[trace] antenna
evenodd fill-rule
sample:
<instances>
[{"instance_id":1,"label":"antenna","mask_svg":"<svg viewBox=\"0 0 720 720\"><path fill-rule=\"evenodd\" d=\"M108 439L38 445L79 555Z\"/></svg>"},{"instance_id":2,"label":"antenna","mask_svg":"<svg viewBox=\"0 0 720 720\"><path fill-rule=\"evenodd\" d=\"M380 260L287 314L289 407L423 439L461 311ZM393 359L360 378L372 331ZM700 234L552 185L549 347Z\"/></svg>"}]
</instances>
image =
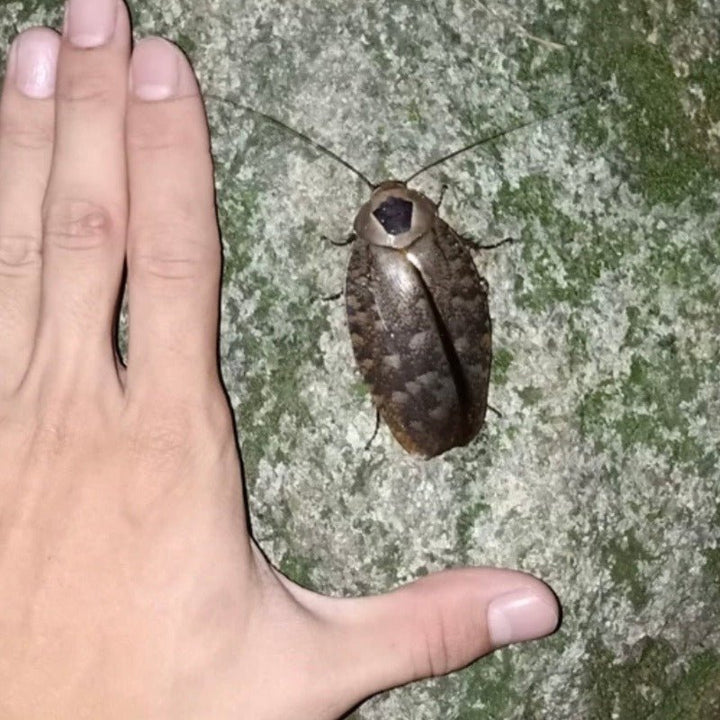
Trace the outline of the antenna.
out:
<instances>
[{"instance_id":1,"label":"antenna","mask_svg":"<svg viewBox=\"0 0 720 720\"><path fill-rule=\"evenodd\" d=\"M409 182L428 170L448 160L475 148L537 123L542 123L547 121L560 115L571 111L607 95L607 90L601 90L573 104L563 107L546 115L533 118L501 131L496 132L479 140L473 142L439 158L426 165L404 180L404 184Z\"/></svg>"},{"instance_id":2,"label":"antenna","mask_svg":"<svg viewBox=\"0 0 720 720\"><path fill-rule=\"evenodd\" d=\"M314 140L303 132L294 129L282 121L275 117L266 113L232 99L227 98L211 93L204 93L204 97L222 102L227 103L241 110L246 111L260 117L288 133L298 138L320 151L326 154L338 162L357 176L372 190L376 187L366 176L337 154L322 144Z\"/></svg>"}]
</instances>

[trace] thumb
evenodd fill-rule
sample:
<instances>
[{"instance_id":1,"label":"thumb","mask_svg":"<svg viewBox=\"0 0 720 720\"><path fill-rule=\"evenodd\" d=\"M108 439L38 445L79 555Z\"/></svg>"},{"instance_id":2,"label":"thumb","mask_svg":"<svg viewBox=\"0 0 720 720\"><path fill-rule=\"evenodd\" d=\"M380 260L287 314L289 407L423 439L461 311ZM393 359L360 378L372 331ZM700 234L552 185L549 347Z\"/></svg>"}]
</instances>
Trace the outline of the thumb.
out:
<instances>
[{"instance_id":1,"label":"thumb","mask_svg":"<svg viewBox=\"0 0 720 720\"><path fill-rule=\"evenodd\" d=\"M463 667L498 648L513 643L539 638L552 633L559 624L560 608L553 591L541 581L522 572L490 568L470 568L444 571L424 578L385 595L366 598L333 601L328 625L332 630L338 663L334 668L346 674L342 686L357 695L349 701L357 702L377 692L416 680L445 674Z\"/></svg>"}]
</instances>

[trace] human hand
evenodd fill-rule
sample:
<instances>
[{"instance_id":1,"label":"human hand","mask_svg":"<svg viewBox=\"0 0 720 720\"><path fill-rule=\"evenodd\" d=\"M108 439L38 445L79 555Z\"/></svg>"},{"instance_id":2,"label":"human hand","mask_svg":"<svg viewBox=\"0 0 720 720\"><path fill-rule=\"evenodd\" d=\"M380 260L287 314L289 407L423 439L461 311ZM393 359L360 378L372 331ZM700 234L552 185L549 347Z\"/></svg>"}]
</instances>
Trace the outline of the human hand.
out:
<instances>
[{"instance_id":1,"label":"human hand","mask_svg":"<svg viewBox=\"0 0 720 720\"><path fill-rule=\"evenodd\" d=\"M460 569L433 575L385 596L361 599L327 598L298 587L271 567L249 537L231 414L221 384L216 359L220 257L206 121L195 78L180 51L158 38L141 41L131 54L128 10L117 0L71 0L64 38L48 29L27 30L12 45L0 109L0 716L5 720L53 718L195 718L272 720L335 719L361 700L383 689L459 668L500 646L553 632L558 620L557 602L547 586L527 574L499 569ZM113 335L125 261L130 312L127 368L118 359Z\"/></svg>"}]
</instances>

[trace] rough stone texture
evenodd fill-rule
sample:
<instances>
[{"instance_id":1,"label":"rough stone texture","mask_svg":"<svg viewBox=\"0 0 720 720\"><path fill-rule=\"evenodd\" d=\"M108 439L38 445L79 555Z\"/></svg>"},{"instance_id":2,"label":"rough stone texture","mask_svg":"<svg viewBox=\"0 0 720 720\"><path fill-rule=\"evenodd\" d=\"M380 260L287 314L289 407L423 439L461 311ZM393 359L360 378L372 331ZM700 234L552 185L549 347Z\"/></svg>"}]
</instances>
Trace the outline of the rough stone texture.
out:
<instances>
[{"instance_id":1,"label":"rough stone texture","mask_svg":"<svg viewBox=\"0 0 720 720\"><path fill-rule=\"evenodd\" d=\"M293 579L328 593L378 592L434 569L464 563L510 565L540 574L555 587L564 605L564 625L555 638L530 646L507 649L465 671L377 697L355 713L357 720L706 719L720 717L720 521L718 451L720 403L720 52L720 11L714 0L444 0L402 1L157 0L131 3L138 36L154 32L176 40L192 57L206 90L260 108L329 146L374 179L409 175L425 163L473 140L553 111L604 86L609 96L562 116L526 127L424 174L415 185L433 196L448 182L443 214L460 232L486 241L511 235L521 241L476 259L490 283L496 357L489 401L501 411L472 445L426 463L406 457L384 428L368 452L362 449L375 424L373 409L353 364L342 303L320 300L342 288L347 252L320 239L345 236L367 189L345 169L272 125L215 100L208 101L217 165L219 206L226 250L222 362L240 428L255 533L271 558ZM0 2L0 38L4 44L20 27L59 22L60 3L48 0Z\"/></svg>"}]
</instances>

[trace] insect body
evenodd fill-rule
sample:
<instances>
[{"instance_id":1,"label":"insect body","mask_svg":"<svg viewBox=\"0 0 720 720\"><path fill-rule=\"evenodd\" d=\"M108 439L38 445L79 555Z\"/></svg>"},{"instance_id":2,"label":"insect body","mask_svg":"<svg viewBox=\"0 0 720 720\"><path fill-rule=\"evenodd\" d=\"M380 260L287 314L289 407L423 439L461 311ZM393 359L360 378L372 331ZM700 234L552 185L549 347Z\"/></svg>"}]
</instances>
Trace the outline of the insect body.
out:
<instances>
[{"instance_id":1,"label":"insect body","mask_svg":"<svg viewBox=\"0 0 720 720\"><path fill-rule=\"evenodd\" d=\"M375 404L396 439L407 451L426 457L436 456L451 448L467 444L477 435L486 414L491 358L491 324L486 281L480 277L463 239L439 217L437 205L421 193L407 188L404 183L389 180L377 186L359 212L354 222L355 238L348 267L346 285L346 308L353 349L361 374L370 387Z\"/></svg>"},{"instance_id":2,"label":"insect body","mask_svg":"<svg viewBox=\"0 0 720 720\"><path fill-rule=\"evenodd\" d=\"M260 116L333 158L361 178L372 190L369 200L360 208L354 223L353 246L346 277L346 306L352 345L361 374L369 386L377 409L401 445L409 452L429 458L470 442L479 432L486 414L492 352L487 283L478 273L466 241L438 216L438 206L423 194L407 187L409 180L453 157L538 121L533 119L478 140L430 163L404 181L389 180L376 185L336 153L279 120L249 106L213 95L209 96ZM598 98L598 93L539 119L545 120Z\"/></svg>"}]
</instances>

